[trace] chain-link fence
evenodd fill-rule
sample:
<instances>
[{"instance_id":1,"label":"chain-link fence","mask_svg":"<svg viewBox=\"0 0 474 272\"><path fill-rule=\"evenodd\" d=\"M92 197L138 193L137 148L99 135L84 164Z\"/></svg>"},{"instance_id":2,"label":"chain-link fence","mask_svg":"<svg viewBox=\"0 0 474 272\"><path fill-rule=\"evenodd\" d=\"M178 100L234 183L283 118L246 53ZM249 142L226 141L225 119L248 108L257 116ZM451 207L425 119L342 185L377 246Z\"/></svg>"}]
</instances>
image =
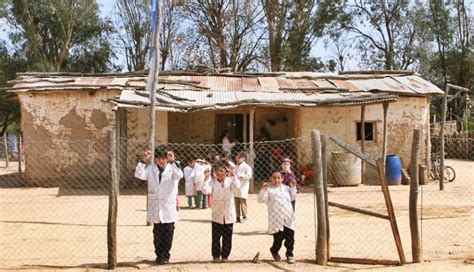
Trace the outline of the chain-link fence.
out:
<instances>
[{"instance_id":1,"label":"chain-link fence","mask_svg":"<svg viewBox=\"0 0 474 272\"><path fill-rule=\"evenodd\" d=\"M0 258L3 268L18 267L24 265L67 266L74 267L107 262L107 215L111 165L111 151L108 139L78 141L24 142L26 168L19 174L17 162L13 161L7 170L0 164L0 224L2 232L0 247ZM311 144L309 136L290 140L235 145L229 157L233 160L235 154L244 153L253 173L251 191L247 200L247 221L233 224L232 247L229 259L251 261L258 252L261 260L273 260L270 250L274 238L268 234L268 206L258 202L258 193L264 181L271 183L269 177L273 171L282 172L282 162L288 159L299 191L296 198L294 233L294 256L297 261L315 259L315 225L316 225ZM456 181L446 183L445 191L439 191L435 181L422 186L419 202L424 259L472 258L473 246L471 230L474 226L472 217L473 199L472 171L473 161L450 158L445 162L456 170ZM117 235L118 262L131 264L155 260L152 226L147 226L147 183L134 177L135 168L147 143L120 138L117 150L120 187L118 207ZM330 256L397 260L398 257L389 221L344 210L330 206ZM384 198L379 186L368 184L377 184L378 176L373 167L347 155L344 149L329 140L327 146L329 201L343 204L387 215ZM210 200L207 208L195 208L195 201L189 208L185 180L179 180L178 209L170 262L212 261L212 211L221 199ZM190 159L203 159L213 165L222 160L224 152L221 145L183 144L163 144L157 143L157 147L173 150L182 170ZM389 186L406 257L410 261L410 237L408 213L409 186ZM279 203L270 219L287 218L291 212L284 203ZM280 255L285 259L285 247L281 246Z\"/></svg>"}]
</instances>

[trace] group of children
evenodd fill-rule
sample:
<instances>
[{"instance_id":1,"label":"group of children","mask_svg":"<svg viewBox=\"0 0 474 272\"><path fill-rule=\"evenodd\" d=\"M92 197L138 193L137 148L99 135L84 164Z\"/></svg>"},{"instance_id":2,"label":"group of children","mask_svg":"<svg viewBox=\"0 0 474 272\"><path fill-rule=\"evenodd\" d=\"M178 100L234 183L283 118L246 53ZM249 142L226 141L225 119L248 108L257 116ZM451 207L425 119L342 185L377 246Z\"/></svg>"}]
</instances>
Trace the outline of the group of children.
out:
<instances>
[{"instance_id":1,"label":"group of children","mask_svg":"<svg viewBox=\"0 0 474 272\"><path fill-rule=\"evenodd\" d=\"M241 153L236 156L237 165L227 160L219 160L211 167L210 163L200 159L192 159L184 169L184 174L175 161L174 152L156 149L154 153L154 161L152 161L150 152L144 153L135 170L135 176L140 179L148 181L148 221L154 223L154 241L157 264L168 264L176 219L176 197L179 181L184 175L186 184L186 195L188 199L188 205L192 208L192 199L195 199L196 208L205 208L209 199L212 199L212 257L215 262L226 262L231 252L232 244L233 224L237 222L244 222L247 218L247 201L249 190L249 182L252 177L252 169L246 162L246 153ZM281 260L279 252L284 240L285 242L287 263L294 263L293 249L294 245L294 202L297 192L296 187L297 183L294 179L289 181L288 185L283 184L284 178L281 171L273 171L270 177L271 183L264 182L258 195L258 202L268 204L268 232L273 235L274 241L270 251L275 261Z\"/></svg>"}]
</instances>

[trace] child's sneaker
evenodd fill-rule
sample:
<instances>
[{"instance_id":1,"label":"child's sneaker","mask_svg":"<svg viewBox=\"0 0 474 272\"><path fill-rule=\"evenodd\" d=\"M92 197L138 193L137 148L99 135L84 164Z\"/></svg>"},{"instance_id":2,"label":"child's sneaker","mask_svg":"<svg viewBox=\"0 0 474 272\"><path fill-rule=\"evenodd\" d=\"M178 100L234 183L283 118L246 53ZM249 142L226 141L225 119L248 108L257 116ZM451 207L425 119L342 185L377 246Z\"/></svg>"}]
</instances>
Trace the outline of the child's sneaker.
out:
<instances>
[{"instance_id":1,"label":"child's sneaker","mask_svg":"<svg viewBox=\"0 0 474 272\"><path fill-rule=\"evenodd\" d=\"M214 263L219 262L221 261L220 257L213 257L213 262L216 262Z\"/></svg>"},{"instance_id":2,"label":"child's sneaker","mask_svg":"<svg viewBox=\"0 0 474 272\"><path fill-rule=\"evenodd\" d=\"M224 262L228 262L228 258L222 258L222 260L220 261Z\"/></svg>"},{"instance_id":3,"label":"child's sneaker","mask_svg":"<svg viewBox=\"0 0 474 272\"><path fill-rule=\"evenodd\" d=\"M276 261L280 261L281 260L281 256L277 253L278 254L272 254L273 259Z\"/></svg>"},{"instance_id":4,"label":"child's sneaker","mask_svg":"<svg viewBox=\"0 0 474 272\"><path fill-rule=\"evenodd\" d=\"M290 256L287 257L287 262L290 264L294 264L295 262L294 257Z\"/></svg>"}]
</instances>

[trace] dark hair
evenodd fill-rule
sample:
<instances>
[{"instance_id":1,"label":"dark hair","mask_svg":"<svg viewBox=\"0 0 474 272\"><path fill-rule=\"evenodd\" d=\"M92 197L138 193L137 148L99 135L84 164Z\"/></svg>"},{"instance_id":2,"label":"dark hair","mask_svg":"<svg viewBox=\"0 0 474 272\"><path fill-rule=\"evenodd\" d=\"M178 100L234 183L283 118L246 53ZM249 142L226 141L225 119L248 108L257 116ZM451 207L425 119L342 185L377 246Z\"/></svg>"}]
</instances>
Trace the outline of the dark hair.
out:
<instances>
[{"instance_id":1,"label":"dark hair","mask_svg":"<svg viewBox=\"0 0 474 272\"><path fill-rule=\"evenodd\" d=\"M221 137L221 142L222 140L226 135L226 134L230 132L228 130L224 130L222 133L220 139Z\"/></svg>"},{"instance_id":2,"label":"dark hair","mask_svg":"<svg viewBox=\"0 0 474 272\"><path fill-rule=\"evenodd\" d=\"M247 157L246 153L242 152L240 152L235 156L238 157L243 158L245 161L247 158Z\"/></svg>"},{"instance_id":3,"label":"dark hair","mask_svg":"<svg viewBox=\"0 0 474 272\"><path fill-rule=\"evenodd\" d=\"M214 164L213 169L218 170L219 168L223 168L227 170L225 171L228 171L228 169L230 166L226 161L222 161L222 160Z\"/></svg>"},{"instance_id":4,"label":"dark hair","mask_svg":"<svg viewBox=\"0 0 474 272\"><path fill-rule=\"evenodd\" d=\"M156 149L155 147L154 153L154 157L157 158L162 158L167 157L168 150L166 148L162 147L157 147Z\"/></svg>"}]
</instances>

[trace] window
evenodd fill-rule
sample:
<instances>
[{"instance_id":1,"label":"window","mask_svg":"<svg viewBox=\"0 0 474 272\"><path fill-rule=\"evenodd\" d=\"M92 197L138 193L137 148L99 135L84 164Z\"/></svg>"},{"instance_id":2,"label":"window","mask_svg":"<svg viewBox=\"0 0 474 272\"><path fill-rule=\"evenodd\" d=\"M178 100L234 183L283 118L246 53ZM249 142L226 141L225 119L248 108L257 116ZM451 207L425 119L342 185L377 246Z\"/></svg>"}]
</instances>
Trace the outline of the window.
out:
<instances>
[{"instance_id":1,"label":"window","mask_svg":"<svg viewBox=\"0 0 474 272\"><path fill-rule=\"evenodd\" d=\"M368 141L374 141L375 139L375 122L366 122L364 123L365 131L365 140ZM356 133L357 141L361 141L361 122L357 122L356 125L357 126Z\"/></svg>"}]
</instances>

